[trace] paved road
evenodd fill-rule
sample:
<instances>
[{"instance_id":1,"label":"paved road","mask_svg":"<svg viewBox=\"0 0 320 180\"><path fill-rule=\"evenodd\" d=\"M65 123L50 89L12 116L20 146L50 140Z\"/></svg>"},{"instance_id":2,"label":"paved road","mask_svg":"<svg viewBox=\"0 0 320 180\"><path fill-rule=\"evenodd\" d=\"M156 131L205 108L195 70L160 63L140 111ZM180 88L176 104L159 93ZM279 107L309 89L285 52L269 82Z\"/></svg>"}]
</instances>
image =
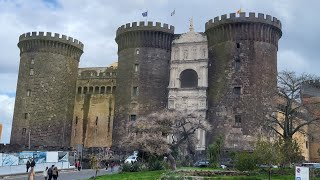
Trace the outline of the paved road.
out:
<instances>
[{"instance_id":1,"label":"paved road","mask_svg":"<svg viewBox=\"0 0 320 180\"><path fill-rule=\"evenodd\" d=\"M69 171L59 171L59 175L58 180L86 180L95 175L95 170L87 170L77 171L73 171L67 170ZM25 175L20 175L18 176L9 176L4 178L4 179L9 180L27 180L29 176ZM98 175L110 174L110 167L108 171L103 170L99 170ZM37 172L36 177L34 180L43 180L42 173L38 174ZM116 167L114 172L112 173L116 173L118 170L118 168Z\"/></svg>"}]
</instances>

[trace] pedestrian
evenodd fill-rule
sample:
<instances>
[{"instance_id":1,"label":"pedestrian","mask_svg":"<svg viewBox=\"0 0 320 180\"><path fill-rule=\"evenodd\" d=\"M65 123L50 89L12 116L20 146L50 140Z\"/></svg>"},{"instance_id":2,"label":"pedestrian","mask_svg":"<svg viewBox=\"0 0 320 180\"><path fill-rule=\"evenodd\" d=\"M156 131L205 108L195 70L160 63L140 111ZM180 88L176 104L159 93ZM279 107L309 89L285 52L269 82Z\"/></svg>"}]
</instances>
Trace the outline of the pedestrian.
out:
<instances>
[{"instance_id":1,"label":"pedestrian","mask_svg":"<svg viewBox=\"0 0 320 180\"><path fill-rule=\"evenodd\" d=\"M109 162L107 161L105 162L106 170L107 171L109 166Z\"/></svg>"},{"instance_id":2,"label":"pedestrian","mask_svg":"<svg viewBox=\"0 0 320 180\"><path fill-rule=\"evenodd\" d=\"M53 180L57 180L58 176L58 171L57 167L54 167L52 173Z\"/></svg>"},{"instance_id":3,"label":"pedestrian","mask_svg":"<svg viewBox=\"0 0 320 180\"><path fill-rule=\"evenodd\" d=\"M30 165L31 167L35 167L35 163L36 164L33 158L32 161Z\"/></svg>"},{"instance_id":4,"label":"pedestrian","mask_svg":"<svg viewBox=\"0 0 320 180\"><path fill-rule=\"evenodd\" d=\"M48 178L48 167L46 167L46 168L43 172L43 176L45 180L49 179Z\"/></svg>"},{"instance_id":5,"label":"pedestrian","mask_svg":"<svg viewBox=\"0 0 320 180\"><path fill-rule=\"evenodd\" d=\"M26 171L27 173L31 165L29 159L26 164L26 169L27 169Z\"/></svg>"},{"instance_id":6,"label":"pedestrian","mask_svg":"<svg viewBox=\"0 0 320 180\"><path fill-rule=\"evenodd\" d=\"M115 162L113 161L111 161L110 167L111 169L111 171L112 173L115 165Z\"/></svg>"},{"instance_id":7,"label":"pedestrian","mask_svg":"<svg viewBox=\"0 0 320 180\"><path fill-rule=\"evenodd\" d=\"M81 165L80 160L77 160L76 164L76 168L78 169L79 172L81 169Z\"/></svg>"},{"instance_id":8,"label":"pedestrian","mask_svg":"<svg viewBox=\"0 0 320 180\"><path fill-rule=\"evenodd\" d=\"M49 176L48 180L52 180L53 173L52 175L54 166L53 164L48 170L48 178Z\"/></svg>"},{"instance_id":9,"label":"pedestrian","mask_svg":"<svg viewBox=\"0 0 320 180\"><path fill-rule=\"evenodd\" d=\"M34 180L35 173L34 168L35 167L31 167L29 174L28 180Z\"/></svg>"}]
</instances>

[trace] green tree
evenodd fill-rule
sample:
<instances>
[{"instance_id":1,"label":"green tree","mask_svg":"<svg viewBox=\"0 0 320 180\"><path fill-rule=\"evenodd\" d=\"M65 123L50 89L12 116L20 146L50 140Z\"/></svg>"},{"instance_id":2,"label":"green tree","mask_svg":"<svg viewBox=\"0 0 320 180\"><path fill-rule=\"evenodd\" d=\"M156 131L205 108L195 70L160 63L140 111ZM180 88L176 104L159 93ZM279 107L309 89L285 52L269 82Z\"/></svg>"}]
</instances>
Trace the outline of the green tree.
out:
<instances>
[{"instance_id":1,"label":"green tree","mask_svg":"<svg viewBox=\"0 0 320 180\"><path fill-rule=\"evenodd\" d=\"M217 168L215 167L219 167L219 165L221 158L221 154L223 146L223 140L221 136L219 137L218 137L214 143L208 146L209 161L211 166Z\"/></svg>"}]
</instances>

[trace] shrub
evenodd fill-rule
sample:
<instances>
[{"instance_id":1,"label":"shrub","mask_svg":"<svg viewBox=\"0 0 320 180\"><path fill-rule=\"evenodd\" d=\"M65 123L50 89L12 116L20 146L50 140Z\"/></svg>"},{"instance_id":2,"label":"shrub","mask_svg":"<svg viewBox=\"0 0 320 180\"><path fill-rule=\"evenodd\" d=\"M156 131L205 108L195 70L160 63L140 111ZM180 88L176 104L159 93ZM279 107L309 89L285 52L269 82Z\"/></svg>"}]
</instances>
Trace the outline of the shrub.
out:
<instances>
[{"instance_id":1,"label":"shrub","mask_svg":"<svg viewBox=\"0 0 320 180\"><path fill-rule=\"evenodd\" d=\"M125 172L138 172L143 170L144 169L144 165L143 164L139 162L136 162L132 164L126 163L125 162L122 166L122 171Z\"/></svg>"},{"instance_id":2,"label":"shrub","mask_svg":"<svg viewBox=\"0 0 320 180\"><path fill-rule=\"evenodd\" d=\"M241 152L243 153L238 153L235 158L236 158L235 166L236 168L237 169L241 171L248 171L256 169L257 165L256 167L257 162L255 156L252 154L245 152Z\"/></svg>"},{"instance_id":3,"label":"shrub","mask_svg":"<svg viewBox=\"0 0 320 180\"><path fill-rule=\"evenodd\" d=\"M165 162L162 160L156 160L154 161L150 161L148 164L148 169L152 171L157 170L162 170L166 169L165 166Z\"/></svg>"}]
</instances>

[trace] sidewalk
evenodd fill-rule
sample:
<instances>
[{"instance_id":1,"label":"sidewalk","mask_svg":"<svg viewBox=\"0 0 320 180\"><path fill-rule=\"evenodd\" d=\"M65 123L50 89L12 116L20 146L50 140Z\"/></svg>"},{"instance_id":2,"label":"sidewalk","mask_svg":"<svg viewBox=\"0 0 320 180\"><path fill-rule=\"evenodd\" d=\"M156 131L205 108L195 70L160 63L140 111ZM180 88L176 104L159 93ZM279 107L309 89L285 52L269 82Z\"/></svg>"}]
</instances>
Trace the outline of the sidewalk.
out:
<instances>
[{"instance_id":1,"label":"sidewalk","mask_svg":"<svg viewBox=\"0 0 320 180\"><path fill-rule=\"evenodd\" d=\"M95 175L95 170L91 169L87 169L79 171L75 171L74 169L70 169L66 170L63 170L59 171L59 175L58 179L65 180L86 180ZM22 174L13 174L0 178L0 179L15 180L26 180L28 176L27 172ZM111 174L110 169L110 167L107 172L105 169L100 169L98 173L98 177L99 176L107 174ZM42 172L38 172L40 173L36 173L36 176L34 180L43 180ZM114 172L111 173L118 173L118 167L116 167Z\"/></svg>"}]
</instances>

